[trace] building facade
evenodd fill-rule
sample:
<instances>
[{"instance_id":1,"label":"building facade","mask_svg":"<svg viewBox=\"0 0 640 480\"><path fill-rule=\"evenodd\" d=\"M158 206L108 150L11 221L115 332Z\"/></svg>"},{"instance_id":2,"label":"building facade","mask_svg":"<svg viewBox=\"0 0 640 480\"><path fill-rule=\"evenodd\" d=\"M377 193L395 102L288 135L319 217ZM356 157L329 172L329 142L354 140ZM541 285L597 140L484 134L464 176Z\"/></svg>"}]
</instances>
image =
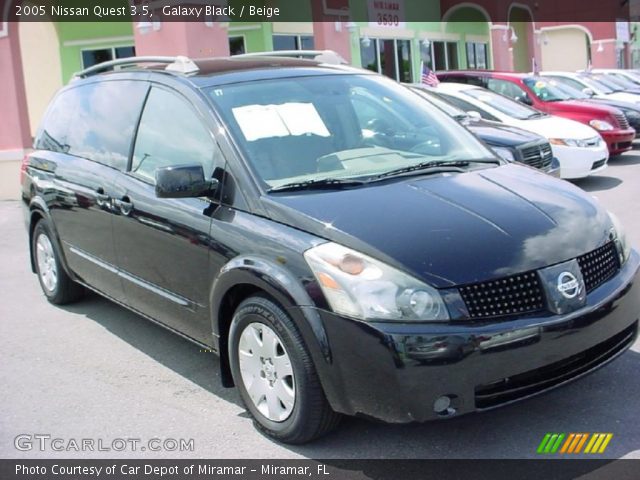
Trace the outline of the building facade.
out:
<instances>
[{"instance_id":1,"label":"building facade","mask_svg":"<svg viewBox=\"0 0 640 480\"><path fill-rule=\"evenodd\" d=\"M402 82L418 82L423 63L435 70L468 69L486 69L531 71L535 62L538 68L552 70L574 70L587 67L590 62L594 67L636 66L640 65L640 39L636 38L637 26L626 23L626 34L621 22L545 22L536 20L545 16L542 5L550 3L525 0L520 2L481 0L470 2L447 0L432 2L412 2L405 0L393 0L403 12L403 17L389 24L378 23L371 11L372 0L336 0L337 4L348 7L348 11L328 8L331 2L313 2L309 0L283 0L296 3L296 17L312 18L311 22L294 21L242 23L194 22L190 23L138 21L133 23L82 23L78 22L4 23L0 28L0 81L4 87L0 91L0 161L21 159L53 94L71 79L74 72L103 61L137 55L186 55L194 58L276 50L319 49L334 49L353 65L381 73ZM442 18L440 22L404 22L403 18ZM367 18L371 20L352 22L350 18Z\"/></svg>"}]
</instances>

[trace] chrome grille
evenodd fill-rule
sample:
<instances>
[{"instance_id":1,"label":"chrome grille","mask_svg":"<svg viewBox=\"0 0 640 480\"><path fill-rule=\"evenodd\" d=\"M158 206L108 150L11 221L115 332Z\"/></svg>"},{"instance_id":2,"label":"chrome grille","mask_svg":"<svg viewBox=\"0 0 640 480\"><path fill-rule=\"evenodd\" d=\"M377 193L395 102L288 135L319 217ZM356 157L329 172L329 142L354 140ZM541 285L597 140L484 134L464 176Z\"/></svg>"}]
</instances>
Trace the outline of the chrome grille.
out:
<instances>
[{"instance_id":1,"label":"chrome grille","mask_svg":"<svg viewBox=\"0 0 640 480\"><path fill-rule=\"evenodd\" d=\"M528 272L496 280L468 285L460 287L459 291L467 307L470 317L475 319L513 315L527 314L542 311L544 307L544 300L542 286L535 271Z\"/></svg>"},{"instance_id":2,"label":"chrome grille","mask_svg":"<svg viewBox=\"0 0 640 480\"><path fill-rule=\"evenodd\" d=\"M621 129L628 129L629 127L629 123L625 115L621 113L622 114L614 114L614 116L619 125L620 130Z\"/></svg>"},{"instance_id":3,"label":"chrome grille","mask_svg":"<svg viewBox=\"0 0 640 480\"><path fill-rule=\"evenodd\" d=\"M520 148L521 155L523 163L535 168L544 170L550 166L553 156L551 147L549 143L545 142L532 145L528 145Z\"/></svg>"},{"instance_id":4,"label":"chrome grille","mask_svg":"<svg viewBox=\"0 0 640 480\"><path fill-rule=\"evenodd\" d=\"M584 279L586 291L590 292L616 274L620 267L617 250L613 242L609 242L601 247L577 258Z\"/></svg>"}]
</instances>

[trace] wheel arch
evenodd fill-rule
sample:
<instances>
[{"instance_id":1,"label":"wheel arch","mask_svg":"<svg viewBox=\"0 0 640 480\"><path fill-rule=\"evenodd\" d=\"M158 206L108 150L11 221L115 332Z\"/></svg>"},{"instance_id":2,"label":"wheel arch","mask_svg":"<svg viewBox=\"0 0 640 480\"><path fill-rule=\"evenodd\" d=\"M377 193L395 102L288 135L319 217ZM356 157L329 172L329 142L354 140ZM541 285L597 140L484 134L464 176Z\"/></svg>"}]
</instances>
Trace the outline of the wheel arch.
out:
<instances>
[{"instance_id":1,"label":"wheel arch","mask_svg":"<svg viewBox=\"0 0 640 480\"><path fill-rule=\"evenodd\" d=\"M210 296L212 330L215 345L220 356L220 370L223 387L234 387L229 363L228 334L234 312L242 301L254 295L265 295L274 301L288 313L300 331L307 346L315 362L322 361L330 361L330 352L326 333L319 316L314 308L315 304L301 284L291 272L269 260L254 256L243 256L235 258L225 265L213 285Z\"/></svg>"}]
</instances>

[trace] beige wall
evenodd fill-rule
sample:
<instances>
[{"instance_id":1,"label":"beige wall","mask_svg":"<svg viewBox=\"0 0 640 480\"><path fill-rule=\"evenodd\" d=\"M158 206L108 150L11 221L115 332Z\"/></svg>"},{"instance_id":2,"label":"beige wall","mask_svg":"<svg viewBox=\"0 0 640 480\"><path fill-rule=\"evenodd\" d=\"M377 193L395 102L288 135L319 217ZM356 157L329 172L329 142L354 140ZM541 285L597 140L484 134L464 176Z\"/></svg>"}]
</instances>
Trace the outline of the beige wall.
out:
<instances>
[{"instance_id":1,"label":"beige wall","mask_svg":"<svg viewBox=\"0 0 640 480\"><path fill-rule=\"evenodd\" d=\"M587 51L587 38L585 32L576 28L563 28L556 30L545 30L541 36L544 40L541 45L542 63L542 70L551 70L574 71L586 68L588 60Z\"/></svg>"},{"instance_id":2,"label":"beige wall","mask_svg":"<svg viewBox=\"0 0 640 480\"><path fill-rule=\"evenodd\" d=\"M11 161L0 159L0 201L9 200L18 200L20 197L20 172L21 160L15 160Z\"/></svg>"},{"instance_id":3,"label":"beige wall","mask_svg":"<svg viewBox=\"0 0 640 480\"><path fill-rule=\"evenodd\" d=\"M57 33L54 24L50 22L20 22L19 27L20 45L27 100L30 127L32 136L34 135L42 116L55 92L62 86L62 77L60 55Z\"/></svg>"}]
</instances>

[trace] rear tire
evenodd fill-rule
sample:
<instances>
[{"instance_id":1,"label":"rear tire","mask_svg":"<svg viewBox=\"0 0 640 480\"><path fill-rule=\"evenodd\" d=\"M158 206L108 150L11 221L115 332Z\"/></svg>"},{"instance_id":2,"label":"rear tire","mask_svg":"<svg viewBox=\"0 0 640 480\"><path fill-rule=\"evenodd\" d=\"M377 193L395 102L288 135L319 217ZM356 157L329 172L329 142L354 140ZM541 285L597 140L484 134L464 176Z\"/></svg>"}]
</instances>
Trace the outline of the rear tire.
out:
<instances>
[{"instance_id":1,"label":"rear tire","mask_svg":"<svg viewBox=\"0 0 640 480\"><path fill-rule=\"evenodd\" d=\"M84 292L84 288L75 282L69 277L62 264L60 256L54 239L51 233L51 229L47 220L43 219L37 223L33 233L31 246L35 263L36 271L42 290L49 302L58 305L68 304L76 301L82 297Z\"/></svg>"},{"instance_id":2,"label":"rear tire","mask_svg":"<svg viewBox=\"0 0 640 480\"><path fill-rule=\"evenodd\" d=\"M229 335L229 351L232 376L244 403L254 420L254 425L265 434L284 443L301 444L314 440L328 433L338 425L341 417L332 410L325 396L310 355L299 332L294 323L284 310L271 300L261 296L254 296L243 301L237 309L231 323Z\"/></svg>"}]
</instances>

